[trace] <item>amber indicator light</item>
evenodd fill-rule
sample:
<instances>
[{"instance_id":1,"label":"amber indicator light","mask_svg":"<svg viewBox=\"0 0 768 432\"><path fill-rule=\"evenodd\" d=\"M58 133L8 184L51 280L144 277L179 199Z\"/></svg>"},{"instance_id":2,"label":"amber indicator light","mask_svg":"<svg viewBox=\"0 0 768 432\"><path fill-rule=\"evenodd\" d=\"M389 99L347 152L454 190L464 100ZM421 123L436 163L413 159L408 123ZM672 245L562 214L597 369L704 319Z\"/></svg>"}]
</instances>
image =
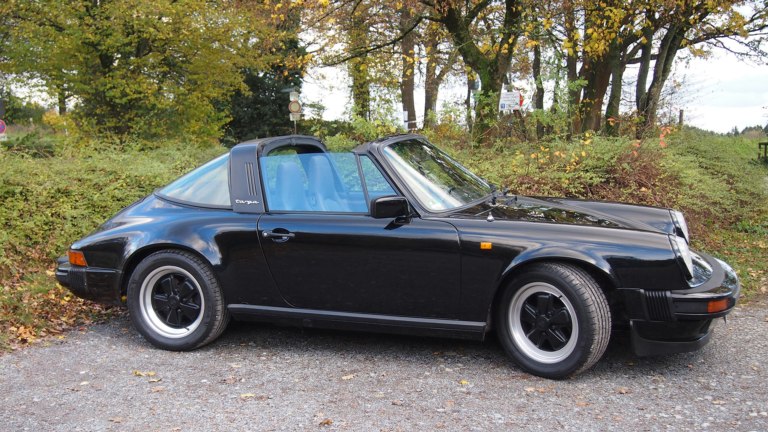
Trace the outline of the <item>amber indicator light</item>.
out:
<instances>
[{"instance_id":1,"label":"amber indicator light","mask_svg":"<svg viewBox=\"0 0 768 432\"><path fill-rule=\"evenodd\" d=\"M480 249L483 250L491 250L492 248L492 243L490 242L481 242L480 245Z\"/></svg>"},{"instance_id":2,"label":"amber indicator light","mask_svg":"<svg viewBox=\"0 0 768 432\"><path fill-rule=\"evenodd\" d=\"M68 258L71 265L80 266L86 267L87 265L83 252L74 250L70 250L68 253Z\"/></svg>"},{"instance_id":3,"label":"amber indicator light","mask_svg":"<svg viewBox=\"0 0 768 432\"><path fill-rule=\"evenodd\" d=\"M727 309L729 303L727 298L717 300L712 300L708 302L707 307L707 313L714 313L723 311Z\"/></svg>"}]
</instances>

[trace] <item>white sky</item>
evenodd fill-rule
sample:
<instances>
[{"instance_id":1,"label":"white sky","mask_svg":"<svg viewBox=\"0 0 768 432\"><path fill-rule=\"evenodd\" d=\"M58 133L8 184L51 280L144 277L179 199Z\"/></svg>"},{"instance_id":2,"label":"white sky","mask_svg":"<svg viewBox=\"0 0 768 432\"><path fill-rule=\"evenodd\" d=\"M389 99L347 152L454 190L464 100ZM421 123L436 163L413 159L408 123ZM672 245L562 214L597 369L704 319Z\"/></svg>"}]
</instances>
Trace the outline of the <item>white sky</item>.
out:
<instances>
[{"instance_id":1,"label":"white sky","mask_svg":"<svg viewBox=\"0 0 768 432\"><path fill-rule=\"evenodd\" d=\"M684 109L686 123L703 129L723 133L731 131L735 125L740 130L753 125L765 126L768 122L768 65L757 65L740 61L730 54L724 52L713 55L707 59L693 59L688 62L679 61L673 76L668 81L667 85L672 85L673 79L682 82L680 94L672 100L673 112ZM325 69L311 71L303 86L302 102L321 102L326 108L323 117L328 120L348 118L350 107L349 89L350 83L343 69ZM438 109L445 103L456 104L462 103L466 89L460 83L441 87ZM416 96L417 116L421 122L423 113L423 89L417 89ZM526 102L531 101L532 91L524 92Z\"/></svg>"}]
</instances>

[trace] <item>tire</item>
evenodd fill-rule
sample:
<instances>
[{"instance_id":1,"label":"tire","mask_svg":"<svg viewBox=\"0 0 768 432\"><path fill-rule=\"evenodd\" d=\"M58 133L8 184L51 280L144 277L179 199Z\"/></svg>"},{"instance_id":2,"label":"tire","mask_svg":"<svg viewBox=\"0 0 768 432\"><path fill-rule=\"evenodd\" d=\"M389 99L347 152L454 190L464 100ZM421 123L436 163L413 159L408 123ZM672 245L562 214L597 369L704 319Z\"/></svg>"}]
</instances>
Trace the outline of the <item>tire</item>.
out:
<instances>
[{"instance_id":1,"label":"tire","mask_svg":"<svg viewBox=\"0 0 768 432\"><path fill-rule=\"evenodd\" d=\"M140 262L130 277L127 292L127 301L130 318L135 328L148 342L159 348L175 351L193 350L209 343L216 339L226 327L230 319L218 282L214 276L210 267L198 257L188 252L176 250L167 250L151 254Z\"/></svg>"},{"instance_id":2,"label":"tire","mask_svg":"<svg viewBox=\"0 0 768 432\"><path fill-rule=\"evenodd\" d=\"M606 297L596 281L585 271L572 265L557 263L540 263L532 266L510 282L502 296L497 309L496 326L500 341L507 353L527 372L544 378L561 379L577 374L593 366L605 353L611 332L611 317Z\"/></svg>"}]
</instances>

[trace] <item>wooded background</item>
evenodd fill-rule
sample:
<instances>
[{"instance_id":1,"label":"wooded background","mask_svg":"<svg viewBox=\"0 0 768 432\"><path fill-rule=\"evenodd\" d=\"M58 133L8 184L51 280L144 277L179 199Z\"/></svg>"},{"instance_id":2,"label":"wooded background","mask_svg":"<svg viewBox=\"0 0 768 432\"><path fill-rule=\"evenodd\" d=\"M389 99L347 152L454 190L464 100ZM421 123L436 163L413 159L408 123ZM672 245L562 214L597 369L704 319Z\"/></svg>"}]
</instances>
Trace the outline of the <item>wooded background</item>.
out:
<instances>
[{"instance_id":1,"label":"wooded background","mask_svg":"<svg viewBox=\"0 0 768 432\"><path fill-rule=\"evenodd\" d=\"M439 121L437 99L448 78L468 87L464 118L451 120L471 129L475 142L490 142L500 134L516 134L529 141L553 134L568 137L588 132L642 136L654 130L673 66L682 54L704 57L715 50L727 50L758 61L766 61L766 30L768 26L768 0L630 0L561 0L541 1L519 0L339 0L295 1L215 0L6 0L0 7L0 95L6 102L9 121L23 121L46 110L14 95L12 89L33 88L50 96L56 103L58 118L48 113L47 123L92 135L134 136L148 139L191 135L203 138L223 138L227 142L289 132L286 87L299 88L308 69L321 66L344 66L350 78L351 117L366 120L392 117L393 101L400 101L411 126L430 128ZM536 83L530 111L515 119L499 120L498 98L504 84L524 80ZM424 100L415 101L416 86L423 87ZM416 104L423 105L424 119L416 119Z\"/></svg>"}]
</instances>

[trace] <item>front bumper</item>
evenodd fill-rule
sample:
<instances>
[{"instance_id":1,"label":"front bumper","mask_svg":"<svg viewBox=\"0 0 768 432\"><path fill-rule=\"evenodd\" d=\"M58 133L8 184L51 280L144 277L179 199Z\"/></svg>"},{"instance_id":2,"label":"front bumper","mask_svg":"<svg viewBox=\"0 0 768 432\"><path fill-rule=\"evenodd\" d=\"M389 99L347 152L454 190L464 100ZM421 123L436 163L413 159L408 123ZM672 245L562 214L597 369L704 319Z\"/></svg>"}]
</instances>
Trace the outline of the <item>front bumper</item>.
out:
<instances>
[{"instance_id":1,"label":"front bumper","mask_svg":"<svg viewBox=\"0 0 768 432\"><path fill-rule=\"evenodd\" d=\"M740 291L740 283L734 270L726 263L708 255L700 254L709 264L713 271L708 281L698 287L671 291L654 291L639 289L620 289L626 314L629 319L633 349L637 355L656 355L695 351L706 345L712 336L712 319L726 316L735 307Z\"/></svg>"},{"instance_id":2,"label":"front bumper","mask_svg":"<svg viewBox=\"0 0 768 432\"><path fill-rule=\"evenodd\" d=\"M66 287L75 295L79 297L100 303L117 305L122 303L121 298L121 292L119 283L121 274L118 270L88 267L72 266L66 257L60 257L57 261L57 268L55 274L56 279L62 286Z\"/></svg>"}]
</instances>

